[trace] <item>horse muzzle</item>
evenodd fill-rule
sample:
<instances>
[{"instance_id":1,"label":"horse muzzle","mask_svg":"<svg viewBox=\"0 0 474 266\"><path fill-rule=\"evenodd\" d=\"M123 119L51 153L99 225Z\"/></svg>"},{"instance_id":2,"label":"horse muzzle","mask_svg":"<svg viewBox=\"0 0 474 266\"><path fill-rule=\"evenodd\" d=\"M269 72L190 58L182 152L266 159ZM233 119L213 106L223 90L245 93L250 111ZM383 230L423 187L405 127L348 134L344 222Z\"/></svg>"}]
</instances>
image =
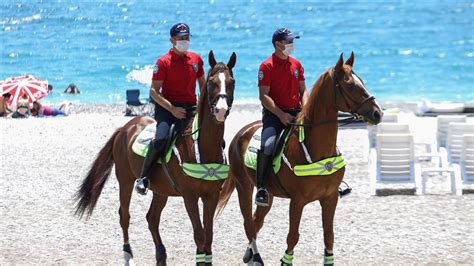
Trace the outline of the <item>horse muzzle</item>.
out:
<instances>
[{"instance_id":1,"label":"horse muzzle","mask_svg":"<svg viewBox=\"0 0 474 266\"><path fill-rule=\"evenodd\" d=\"M374 108L374 109L368 112L368 114L364 115L366 121L371 124L376 125L380 123L382 121L383 113L380 109L376 108Z\"/></svg>"},{"instance_id":2,"label":"horse muzzle","mask_svg":"<svg viewBox=\"0 0 474 266\"><path fill-rule=\"evenodd\" d=\"M215 108L214 111L214 116L217 122L224 122L226 118L227 108Z\"/></svg>"}]
</instances>

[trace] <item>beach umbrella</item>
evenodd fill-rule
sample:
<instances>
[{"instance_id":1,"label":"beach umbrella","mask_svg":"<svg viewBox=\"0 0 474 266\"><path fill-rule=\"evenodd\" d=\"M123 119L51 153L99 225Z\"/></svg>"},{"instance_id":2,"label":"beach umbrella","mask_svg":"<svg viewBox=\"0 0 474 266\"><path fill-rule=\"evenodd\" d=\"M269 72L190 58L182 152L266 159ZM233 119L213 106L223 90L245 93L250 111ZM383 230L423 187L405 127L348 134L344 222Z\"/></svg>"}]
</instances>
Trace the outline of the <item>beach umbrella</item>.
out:
<instances>
[{"instance_id":1,"label":"beach umbrella","mask_svg":"<svg viewBox=\"0 0 474 266\"><path fill-rule=\"evenodd\" d=\"M2 94L8 93L12 95L8 103L15 105L20 98L25 92L29 97L29 101L30 103L38 100L42 98L47 95L48 87L48 81L42 80L31 75L23 75L25 76L11 77L6 79L0 82L0 91Z\"/></svg>"}]
</instances>

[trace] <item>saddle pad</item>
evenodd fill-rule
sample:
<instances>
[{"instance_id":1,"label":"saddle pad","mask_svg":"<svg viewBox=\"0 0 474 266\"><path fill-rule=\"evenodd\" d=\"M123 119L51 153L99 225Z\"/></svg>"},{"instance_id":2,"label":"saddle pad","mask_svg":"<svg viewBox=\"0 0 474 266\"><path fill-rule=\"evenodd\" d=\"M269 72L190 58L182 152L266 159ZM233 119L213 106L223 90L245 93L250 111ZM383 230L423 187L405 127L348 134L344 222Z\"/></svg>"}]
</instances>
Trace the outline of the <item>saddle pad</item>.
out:
<instances>
[{"instance_id":1,"label":"saddle pad","mask_svg":"<svg viewBox=\"0 0 474 266\"><path fill-rule=\"evenodd\" d=\"M156 130L156 122L153 123L148 125L147 125L144 130L141 131L137 137L132 145L132 149L134 153L142 157L145 157L148 151L148 146L151 140L154 138ZM166 154L166 162L169 162L170 159L172 154L172 149L174 145L175 141L174 139L172 143Z\"/></svg>"},{"instance_id":2,"label":"saddle pad","mask_svg":"<svg viewBox=\"0 0 474 266\"><path fill-rule=\"evenodd\" d=\"M182 168L186 175L199 179L209 181L223 180L228 177L229 165L213 163L203 164L187 163L183 163Z\"/></svg>"},{"instance_id":3,"label":"saddle pad","mask_svg":"<svg viewBox=\"0 0 474 266\"><path fill-rule=\"evenodd\" d=\"M260 151L261 143L261 136L262 128L260 128L255 131L250 141L244 156L244 162L246 166L254 170L256 170L257 160L257 154L259 149ZM282 153L281 151L273 160L273 167L275 174L276 172L277 174L281 167L281 159Z\"/></svg>"},{"instance_id":4,"label":"saddle pad","mask_svg":"<svg viewBox=\"0 0 474 266\"><path fill-rule=\"evenodd\" d=\"M346 163L343 158L341 154L337 156L328 158L310 164L302 165L296 165L293 170L295 175L300 176L307 176L326 175L330 175L345 167Z\"/></svg>"}]
</instances>

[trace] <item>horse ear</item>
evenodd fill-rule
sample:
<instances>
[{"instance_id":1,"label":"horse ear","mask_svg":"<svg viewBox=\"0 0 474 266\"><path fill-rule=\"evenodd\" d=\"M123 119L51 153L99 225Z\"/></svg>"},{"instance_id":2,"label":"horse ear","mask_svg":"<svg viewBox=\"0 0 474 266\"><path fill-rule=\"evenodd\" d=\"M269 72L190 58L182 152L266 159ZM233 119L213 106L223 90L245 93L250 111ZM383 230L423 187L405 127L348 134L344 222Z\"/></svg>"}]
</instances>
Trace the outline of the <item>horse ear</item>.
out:
<instances>
[{"instance_id":1,"label":"horse ear","mask_svg":"<svg viewBox=\"0 0 474 266\"><path fill-rule=\"evenodd\" d=\"M335 72L338 73L341 71L343 64L344 60L343 62L343 53L341 53L338 61L335 66Z\"/></svg>"},{"instance_id":2,"label":"horse ear","mask_svg":"<svg viewBox=\"0 0 474 266\"><path fill-rule=\"evenodd\" d=\"M354 53L352 50L350 58L345 62L346 65L350 65L352 68L354 61Z\"/></svg>"},{"instance_id":3,"label":"horse ear","mask_svg":"<svg viewBox=\"0 0 474 266\"><path fill-rule=\"evenodd\" d=\"M237 53L233 52L230 58L228 64L227 62L227 66L230 68L228 69L232 69L235 66L236 62L236 54Z\"/></svg>"},{"instance_id":4,"label":"horse ear","mask_svg":"<svg viewBox=\"0 0 474 266\"><path fill-rule=\"evenodd\" d=\"M214 56L212 49L209 53L209 57L208 55L209 60L209 64L212 69L216 64L217 63Z\"/></svg>"}]
</instances>

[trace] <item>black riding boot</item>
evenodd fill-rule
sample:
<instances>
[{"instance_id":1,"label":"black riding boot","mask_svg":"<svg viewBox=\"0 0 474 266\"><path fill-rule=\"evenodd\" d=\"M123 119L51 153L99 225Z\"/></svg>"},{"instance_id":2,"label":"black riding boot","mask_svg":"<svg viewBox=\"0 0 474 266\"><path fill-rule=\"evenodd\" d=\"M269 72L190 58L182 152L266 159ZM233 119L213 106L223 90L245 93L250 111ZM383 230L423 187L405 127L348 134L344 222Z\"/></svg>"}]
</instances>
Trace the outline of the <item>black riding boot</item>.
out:
<instances>
[{"instance_id":1,"label":"black riding boot","mask_svg":"<svg viewBox=\"0 0 474 266\"><path fill-rule=\"evenodd\" d=\"M135 189L139 194L144 195L148 192L149 184L149 180L148 178L150 174L151 170L153 166L156 162L159 156L159 154L158 149L155 148L154 143L155 142L151 141L148 147L148 151L143 164L139 179L137 181L137 185L136 183Z\"/></svg>"},{"instance_id":2,"label":"black riding boot","mask_svg":"<svg viewBox=\"0 0 474 266\"><path fill-rule=\"evenodd\" d=\"M271 160L273 156L264 154L260 149L257 154L257 168L256 172L257 178L257 192L255 198L255 204L258 206L268 206L269 204L268 200L269 196L266 187L272 165Z\"/></svg>"}]
</instances>

